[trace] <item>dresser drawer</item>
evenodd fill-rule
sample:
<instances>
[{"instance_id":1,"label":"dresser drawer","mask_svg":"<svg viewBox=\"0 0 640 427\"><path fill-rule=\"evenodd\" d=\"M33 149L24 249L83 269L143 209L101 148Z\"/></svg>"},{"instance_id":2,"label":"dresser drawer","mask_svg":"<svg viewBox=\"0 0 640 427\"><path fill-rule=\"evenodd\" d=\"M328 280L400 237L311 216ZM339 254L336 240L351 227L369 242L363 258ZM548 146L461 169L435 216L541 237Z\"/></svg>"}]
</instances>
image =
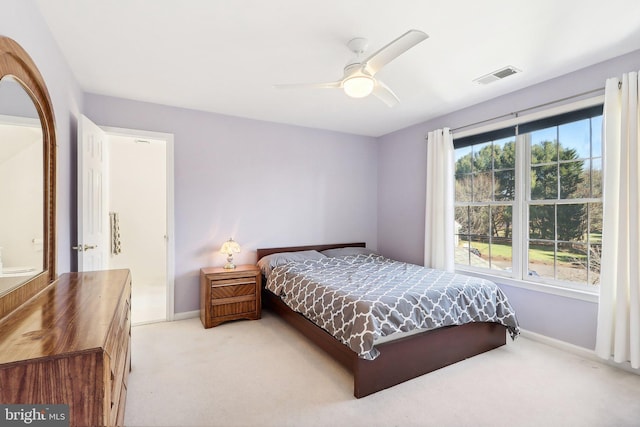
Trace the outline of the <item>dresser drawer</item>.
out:
<instances>
[{"instance_id":1,"label":"dresser drawer","mask_svg":"<svg viewBox=\"0 0 640 427\"><path fill-rule=\"evenodd\" d=\"M211 293L212 299L221 299L233 297L237 296L250 295L254 295L256 292L256 285L255 281L254 281L247 284L244 282L246 284L220 286L216 285L212 285Z\"/></svg>"}]
</instances>

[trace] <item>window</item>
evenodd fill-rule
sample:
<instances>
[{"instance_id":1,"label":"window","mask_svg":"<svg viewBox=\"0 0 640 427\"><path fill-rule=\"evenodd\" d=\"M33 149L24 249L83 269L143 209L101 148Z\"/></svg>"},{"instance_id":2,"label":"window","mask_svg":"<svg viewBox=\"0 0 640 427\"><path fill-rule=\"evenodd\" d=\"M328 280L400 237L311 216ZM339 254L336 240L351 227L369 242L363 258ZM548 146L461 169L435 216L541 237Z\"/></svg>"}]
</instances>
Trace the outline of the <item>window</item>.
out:
<instances>
[{"instance_id":1,"label":"window","mask_svg":"<svg viewBox=\"0 0 640 427\"><path fill-rule=\"evenodd\" d=\"M455 139L455 177L456 265L516 278L578 288L599 284L600 256L602 228L602 149L601 145L602 105L465 138Z\"/></svg>"}]
</instances>

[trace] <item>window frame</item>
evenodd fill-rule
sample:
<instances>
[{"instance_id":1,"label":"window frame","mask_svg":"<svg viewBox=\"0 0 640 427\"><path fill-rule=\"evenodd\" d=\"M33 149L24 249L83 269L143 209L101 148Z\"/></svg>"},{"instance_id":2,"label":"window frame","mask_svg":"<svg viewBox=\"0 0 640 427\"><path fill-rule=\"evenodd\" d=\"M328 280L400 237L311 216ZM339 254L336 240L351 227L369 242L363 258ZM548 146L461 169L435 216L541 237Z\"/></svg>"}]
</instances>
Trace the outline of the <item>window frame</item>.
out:
<instances>
[{"instance_id":1,"label":"window frame","mask_svg":"<svg viewBox=\"0 0 640 427\"><path fill-rule=\"evenodd\" d=\"M522 141L529 136L531 131L520 133L517 128L522 124L548 119L591 107L602 105L604 101L604 96L597 96L520 116L514 114L515 118L493 122L488 125L454 133L454 144L456 139L494 132L505 128L516 127L515 144L516 155L515 162L515 196L513 201L512 248L512 272L496 270L469 265L455 264L456 271L496 281L513 286L579 299L597 303L600 287L582 283L574 283L546 277L535 278L524 274L525 268L528 272L529 229L529 205L534 204L565 204L602 203L602 195L598 198L586 198L543 200L530 200L531 183L529 177L531 165L531 152L530 141ZM468 145L478 144L483 142L479 139ZM495 202L478 202L485 205L495 203ZM469 206L473 206L474 202L465 203ZM594 158L591 151L589 159Z\"/></svg>"}]
</instances>

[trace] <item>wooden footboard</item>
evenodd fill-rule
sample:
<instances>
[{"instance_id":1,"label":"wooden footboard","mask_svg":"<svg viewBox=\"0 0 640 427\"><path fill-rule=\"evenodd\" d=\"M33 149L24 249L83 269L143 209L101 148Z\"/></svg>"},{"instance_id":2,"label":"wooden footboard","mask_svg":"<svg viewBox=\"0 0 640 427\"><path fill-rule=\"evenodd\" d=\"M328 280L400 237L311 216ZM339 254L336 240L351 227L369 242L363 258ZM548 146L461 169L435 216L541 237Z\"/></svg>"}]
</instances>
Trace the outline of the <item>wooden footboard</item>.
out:
<instances>
[{"instance_id":1,"label":"wooden footboard","mask_svg":"<svg viewBox=\"0 0 640 427\"><path fill-rule=\"evenodd\" d=\"M354 372L354 396L360 398L446 366L501 346L506 343L506 327L497 323L470 323L464 325L446 327L418 334L376 346L381 354L373 361L356 358Z\"/></svg>"}]
</instances>

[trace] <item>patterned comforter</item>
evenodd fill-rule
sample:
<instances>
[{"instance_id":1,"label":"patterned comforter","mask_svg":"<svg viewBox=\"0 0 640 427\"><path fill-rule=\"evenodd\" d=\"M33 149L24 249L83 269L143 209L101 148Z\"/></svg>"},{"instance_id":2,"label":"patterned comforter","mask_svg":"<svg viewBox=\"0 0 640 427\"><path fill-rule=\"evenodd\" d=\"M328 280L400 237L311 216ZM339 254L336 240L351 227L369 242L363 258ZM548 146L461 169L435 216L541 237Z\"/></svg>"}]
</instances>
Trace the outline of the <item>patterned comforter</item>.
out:
<instances>
[{"instance_id":1,"label":"patterned comforter","mask_svg":"<svg viewBox=\"0 0 640 427\"><path fill-rule=\"evenodd\" d=\"M507 327L513 339L520 333L515 314L502 290L491 281L427 268L388 259L377 254L359 255L294 262L275 267L267 279L266 287L281 298L291 309L302 314L356 352L361 358L373 360L380 354L374 345L379 338L398 332L407 332L416 329L430 330L445 326L456 325L472 322L497 322Z\"/></svg>"}]
</instances>

